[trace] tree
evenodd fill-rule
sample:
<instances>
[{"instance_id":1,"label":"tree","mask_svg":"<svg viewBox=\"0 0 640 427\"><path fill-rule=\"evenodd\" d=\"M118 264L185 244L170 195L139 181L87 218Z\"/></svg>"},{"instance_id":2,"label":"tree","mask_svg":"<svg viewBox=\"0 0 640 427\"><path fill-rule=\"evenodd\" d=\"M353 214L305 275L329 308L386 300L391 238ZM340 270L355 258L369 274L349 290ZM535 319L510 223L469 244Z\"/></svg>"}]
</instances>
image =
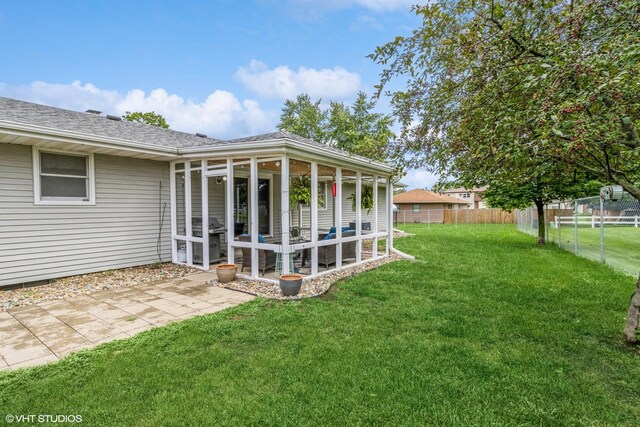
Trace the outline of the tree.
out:
<instances>
[{"instance_id":1,"label":"tree","mask_svg":"<svg viewBox=\"0 0 640 427\"><path fill-rule=\"evenodd\" d=\"M511 156L523 158L534 155L543 160L585 171L603 181L617 183L640 201L640 103L638 99L640 88L640 4L635 0L518 0L436 0L413 9L422 19L422 25L406 38L400 37L376 50L370 57L384 66L378 91L379 96L388 82L401 75L406 81L406 89L390 93L395 114L400 120L402 131L394 150L416 165L423 165L446 175L466 157L468 162L486 165L507 164ZM630 305L625 333L629 342L636 343L640 314L640 277Z\"/></svg>"},{"instance_id":2,"label":"tree","mask_svg":"<svg viewBox=\"0 0 640 427\"><path fill-rule=\"evenodd\" d=\"M356 154L377 160L386 160L388 156L387 147L389 143L394 137L391 127L394 122L393 118L389 115L373 112L375 102L369 99L365 92L360 91L352 107L347 107L342 103L332 102L327 127L327 136L337 147L351 153Z\"/></svg>"},{"instance_id":3,"label":"tree","mask_svg":"<svg viewBox=\"0 0 640 427\"><path fill-rule=\"evenodd\" d=\"M556 200L563 200L586 196L599 189L599 183L588 179L587 175L568 166L555 163L548 163L529 166L513 167L508 173L500 174L494 174L490 180L484 181L488 186L482 195L489 206L501 208L508 211L528 208L533 204L536 208L538 231L538 244L544 245L546 241L546 226L547 222L544 211L544 205ZM573 179L568 179L569 175L573 175Z\"/></svg>"},{"instance_id":4,"label":"tree","mask_svg":"<svg viewBox=\"0 0 640 427\"><path fill-rule=\"evenodd\" d=\"M328 113L320 108L321 99L313 103L309 95L304 93L297 96L295 101L287 99L281 113L280 122L277 127L281 130L285 130L294 134L320 142L325 142L326 138L325 134L327 125Z\"/></svg>"},{"instance_id":5,"label":"tree","mask_svg":"<svg viewBox=\"0 0 640 427\"><path fill-rule=\"evenodd\" d=\"M141 123L163 128L166 129L170 127L162 115L158 114L153 111L149 112L130 112L126 111L122 118L127 121Z\"/></svg>"},{"instance_id":6,"label":"tree","mask_svg":"<svg viewBox=\"0 0 640 427\"><path fill-rule=\"evenodd\" d=\"M352 154L356 154L376 160L388 160L389 156L388 147L395 134L390 130L394 122L392 116L374 112L375 102L367 97L366 93L360 91L352 107L347 106L340 102L330 102L329 110L321 109L320 100L313 102L307 94L298 95L295 101L286 99L277 128L329 145L342 149Z\"/></svg>"}]
</instances>

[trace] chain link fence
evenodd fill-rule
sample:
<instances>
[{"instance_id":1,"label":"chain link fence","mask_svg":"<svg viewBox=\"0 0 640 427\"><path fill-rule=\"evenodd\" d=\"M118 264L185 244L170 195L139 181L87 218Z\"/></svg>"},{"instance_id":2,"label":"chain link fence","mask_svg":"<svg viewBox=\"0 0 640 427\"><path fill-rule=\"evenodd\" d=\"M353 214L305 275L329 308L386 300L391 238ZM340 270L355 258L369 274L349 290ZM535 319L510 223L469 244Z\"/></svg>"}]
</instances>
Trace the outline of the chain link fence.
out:
<instances>
[{"instance_id":1,"label":"chain link fence","mask_svg":"<svg viewBox=\"0 0 640 427\"><path fill-rule=\"evenodd\" d=\"M546 233L547 241L553 242L562 248L583 257L602 262L623 273L636 276L640 270L640 202L625 192L623 197L617 201L603 200L598 196L578 199L564 204L561 208L545 209ZM534 236L538 236L538 226L537 211L534 207L516 212L518 230Z\"/></svg>"}]
</instances>

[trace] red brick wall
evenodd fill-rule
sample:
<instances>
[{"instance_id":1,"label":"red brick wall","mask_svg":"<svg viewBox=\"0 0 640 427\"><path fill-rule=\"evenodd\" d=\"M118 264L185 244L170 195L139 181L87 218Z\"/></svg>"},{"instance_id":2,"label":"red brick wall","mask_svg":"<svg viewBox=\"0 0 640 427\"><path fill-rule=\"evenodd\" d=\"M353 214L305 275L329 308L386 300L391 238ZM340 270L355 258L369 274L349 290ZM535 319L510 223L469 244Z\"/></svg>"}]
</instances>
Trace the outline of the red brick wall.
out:
<instances>
[{"instance_id":1,"label":"red brick wall","mask_svg":"<svg viewBox=\"0 0 640 427\"><path fill-rule=\"evenodd\" d=\"M417 222L424 223L443 223L444 219L444 204L428 204L424 203L420 204L420 213L413 213L413 204L404 203L395 205L398 206L397 219L397 223L413 223Z\"/></svg>"}]
</instances>

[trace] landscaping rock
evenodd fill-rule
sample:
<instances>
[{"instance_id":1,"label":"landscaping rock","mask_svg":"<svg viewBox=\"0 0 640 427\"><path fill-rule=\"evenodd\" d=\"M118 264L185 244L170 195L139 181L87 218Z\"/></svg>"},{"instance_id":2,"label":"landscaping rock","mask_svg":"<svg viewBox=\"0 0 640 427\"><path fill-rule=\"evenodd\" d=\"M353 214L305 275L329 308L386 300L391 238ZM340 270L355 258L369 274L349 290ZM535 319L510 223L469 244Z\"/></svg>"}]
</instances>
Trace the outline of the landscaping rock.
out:
<instances>
[{"instance_id":1,"label":"landscaping rock","mask_svg":"<svg viewBox=\"0 0 640 427\"><path fill-rule=\"evenodd\" d=\"M221 283L216 280L209 281L210 285L244 292L255 295L273 299L284 300L298 300L304 298L320 296L328 291L335 282L342 280L368 270L374 269L384 264L402 259L393 253L391 256L356 266L348 266L341 270L332 272L312 279L304 280L300 292L295 296L287 297L283 296L278 283L268 282L264 280L249 280L238 278L234 281L229 283Z\"/></svg>"},{"instance_id":2,"label":"landscaping rock","mask_svg":"<svg viewBox=\"0 0 640 427\"><path fill-rule=\"evenodd\" d=\"M164 263L120 269L56 279L46 284L24 288L0 291L0 311L5 311L12 308L34 304L46 301L57 300L98 291L136 286L160 281L182 277L188 273L200 271L196 269L170 263Z\"/></svg>"}]
</instances>

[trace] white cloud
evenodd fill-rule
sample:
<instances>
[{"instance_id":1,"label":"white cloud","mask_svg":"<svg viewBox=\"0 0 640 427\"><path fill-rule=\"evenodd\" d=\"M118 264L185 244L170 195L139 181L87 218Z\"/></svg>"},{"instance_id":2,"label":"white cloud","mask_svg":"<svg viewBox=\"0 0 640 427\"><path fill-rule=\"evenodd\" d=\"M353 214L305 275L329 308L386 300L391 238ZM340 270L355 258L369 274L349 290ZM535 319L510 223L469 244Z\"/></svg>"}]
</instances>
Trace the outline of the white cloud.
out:
<instances>
[{"instance_id":1,"label":"white cloud","mask_svg":"<svg viewBox=\"0 0 640 427\"><path fill-rule=\"evenodd\" d=\"M54 84L43 82L34 82L30 85L12 86L0 83L0 95L23 100L79 111L90 109L97 109L109 114L121 115L128 111L154 111L164 116L172 129L190 132L201 132L217 138L231 138L260 133L274 131L277 120L277 113L263 110L257 101L251 100L240 101L233 93L218 89L208 95L205 101L200 103L185 99L177 94L170 94L162 88L152 90L148 94L139 89L130 90L125 94L115 91L103 90L89 83L83 84L77 80L70 84Z\"/></svg>"},{"instance_id":2,"label":"white cloud","mask_svg":"<svg viewBox=\"0 0 640 427\"><path fill-rule=\"evenodd\" d=\"M354 6L361 7L378 12L402 9L408 10L413 5L420 2L416 0L326 0L319 2L316 0L289 0L293 7L300 8L304 7L309 8L335 9L339 9Z\"/></svg>"},{"instance_id":3,"label":"white cloud","mask_svg":"<svg viewBox=\"0 0 640 427\"><path fill-rule=\"evenodd\" d=\"M266 63L253 59L247 67L240 67L234 76L248 88L260 96L266 98L292 99L301 93L307 93L313 98L324 98L338 101L349 98L362 88L361 78L359 74L351 72L341 67L317 70L312 68L301 67L295 72L285 65L270 69Z\"/></svg>"},{"instance_id":4,"label":"white cloud","mask_svg":"<svg viewBox=\"0 0 640 427\"><path fill-rule=\"evenodd\" d=\"M379 31L384 29L384 27L375 17L367 15L359 15L356 20L356 21L351 24L350 30L355 31L366 29L370 29Z\"/></svg>"},{"instance_id":5,"label":"white cloud","mask_svg":"<svg viewBox=\"0 0 640 427\"><path fill-rule=\"evenodd\" d=\"M432 188L434 184L439 180L439 176L429 172L422 170L417 170L413 169L408 171L405 176L400 181L408 185L408 190L419 188Z\"/></svg>"}]
</instances>

